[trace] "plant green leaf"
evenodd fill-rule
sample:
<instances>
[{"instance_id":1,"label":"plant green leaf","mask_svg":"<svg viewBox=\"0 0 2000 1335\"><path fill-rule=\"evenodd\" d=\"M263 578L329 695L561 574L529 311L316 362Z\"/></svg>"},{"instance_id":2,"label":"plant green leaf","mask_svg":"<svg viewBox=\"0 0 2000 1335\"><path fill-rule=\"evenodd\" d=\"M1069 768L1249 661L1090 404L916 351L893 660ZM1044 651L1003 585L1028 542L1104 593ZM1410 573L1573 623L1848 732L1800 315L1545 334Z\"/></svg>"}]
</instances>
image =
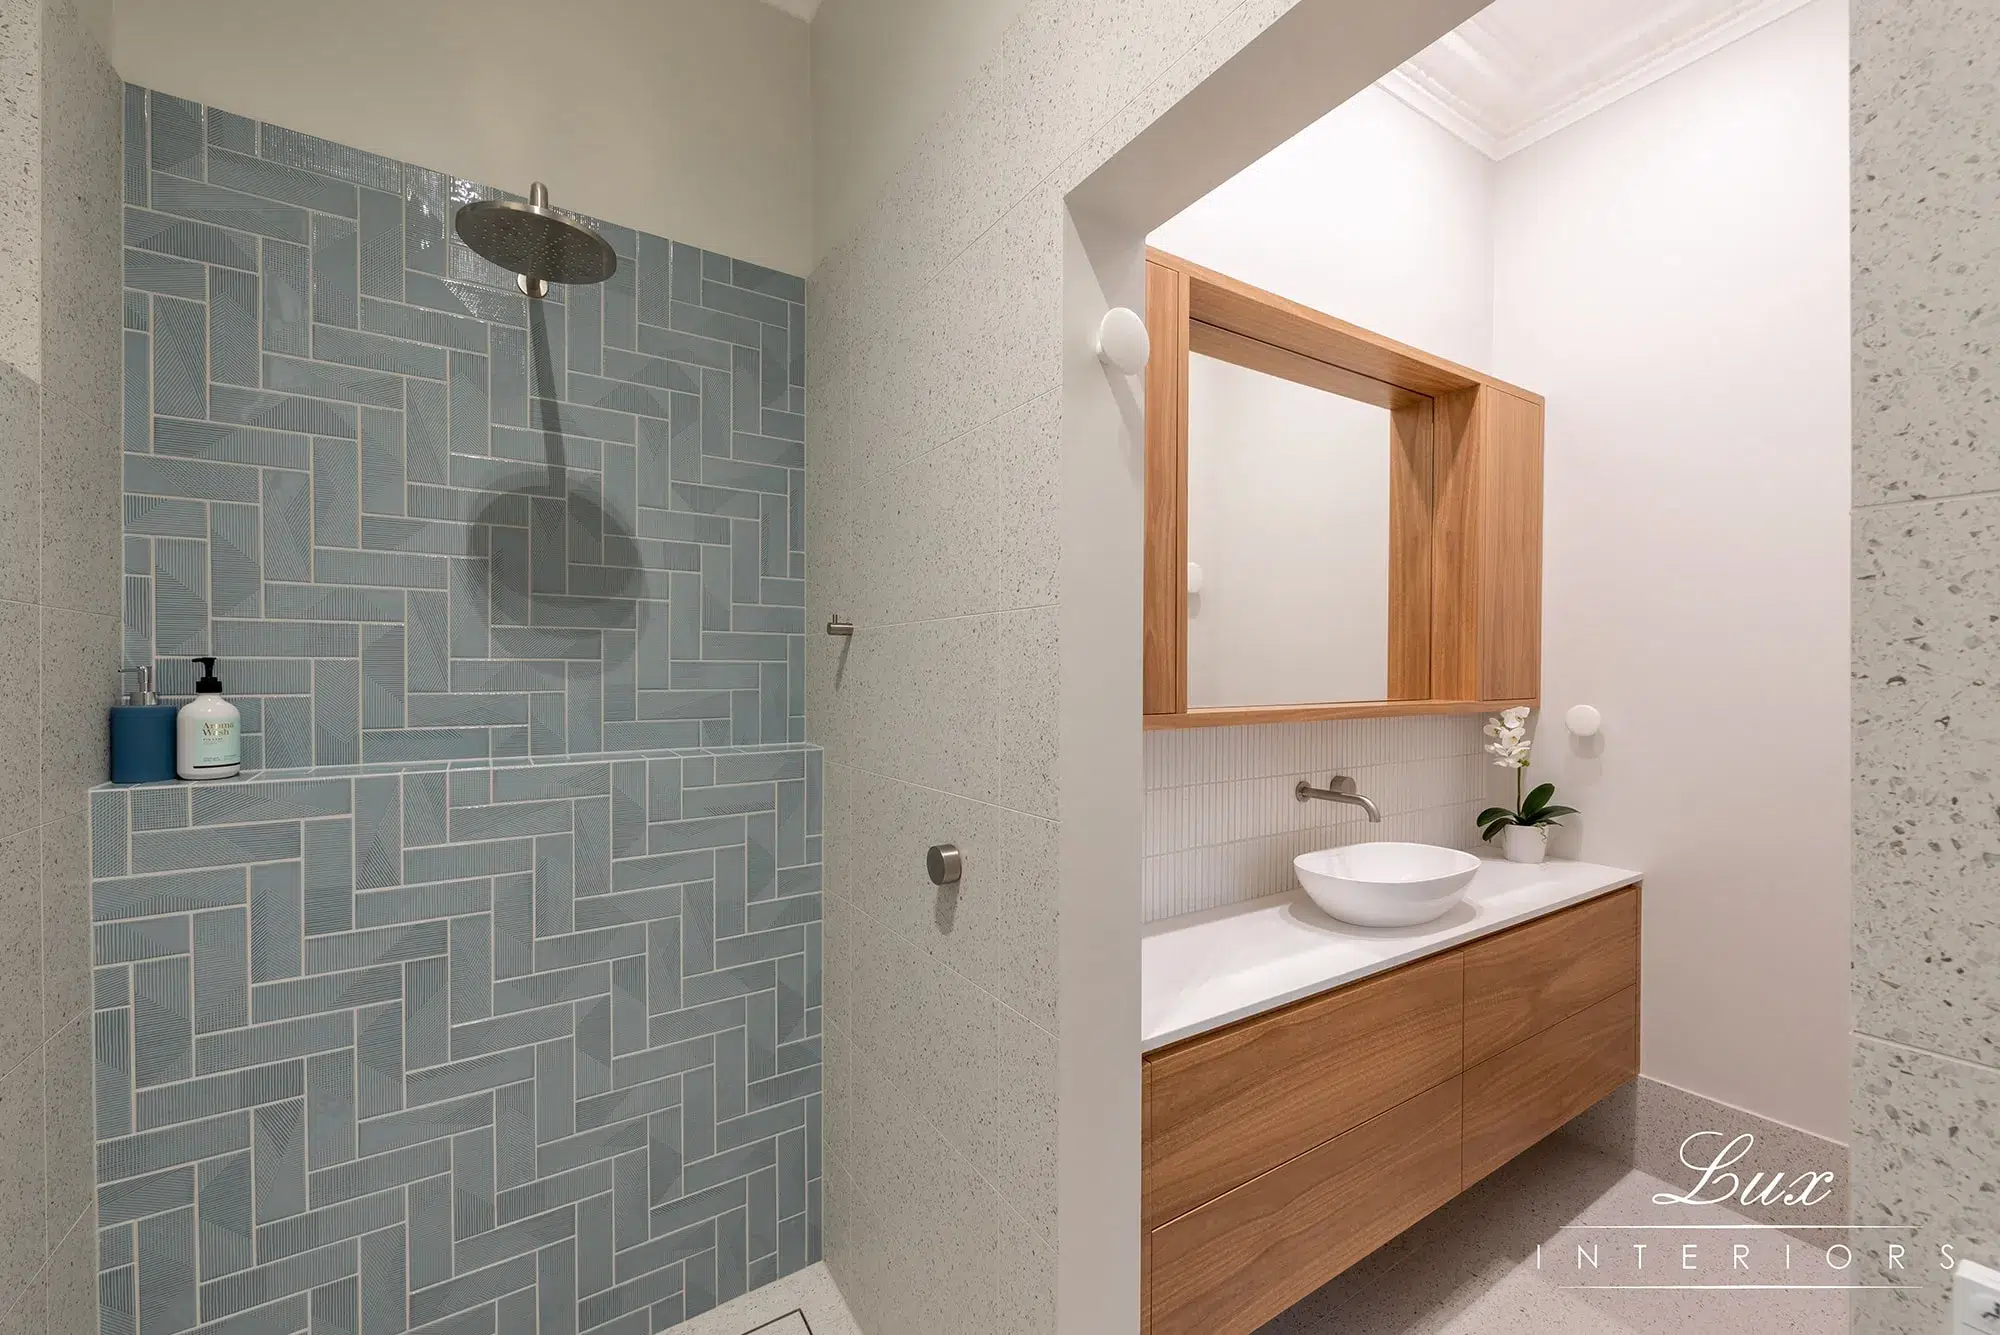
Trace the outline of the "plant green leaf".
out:
<instances>
[{"instance_id":1,"label":"plant green leaf","mask_svg":"<svg viewBox=\"0 0 2000 1335\"><path fill-rule=\"evenodd\" d=\"M1508 827L1519 823L1513 816L1503 816L1492 822L1483 830L1482 837L1484 841L1490 841L1504 829Z\"/></svg>"},{"instance_id":2,"label":"plant green leaf","mask_svg":"<svg viewBox=\"0 0 2000 1335\"><path fill-rule=\"evenodd\" d=\"M1534 788L1527 796L1522 805L1521 814L1524 819L1530 819L1553 798L1556 786L1552 783L1545 783Z\"/></svg>"},{"instance_id":3,"label":"plant green leaf","mask_svg":"<svg viewBox=\"0 0 2000 1335\"><path fill-rule=\"evenodd\" d=\"M1559 823L1557 818L1570 815L1577 814L1576 809L1565 806L1556 805L1546 807L1535 813L1532 818L1532 823L1539 824L1548 824Z\"/></svg>"},{"instance_id":4,"label":"plant green leaf","mask_svg":"<svg viewBox=\"0 0 2000 1335\"><path fill-rule=\"evenodd\" d=\"M1475 820L1475 824L1483 827L1490 822L1503 817L1511 820L1515 819L1515 813L1505 808L1499 807L1490 807L1483 811Z\"/></svg>"}]
</instances>

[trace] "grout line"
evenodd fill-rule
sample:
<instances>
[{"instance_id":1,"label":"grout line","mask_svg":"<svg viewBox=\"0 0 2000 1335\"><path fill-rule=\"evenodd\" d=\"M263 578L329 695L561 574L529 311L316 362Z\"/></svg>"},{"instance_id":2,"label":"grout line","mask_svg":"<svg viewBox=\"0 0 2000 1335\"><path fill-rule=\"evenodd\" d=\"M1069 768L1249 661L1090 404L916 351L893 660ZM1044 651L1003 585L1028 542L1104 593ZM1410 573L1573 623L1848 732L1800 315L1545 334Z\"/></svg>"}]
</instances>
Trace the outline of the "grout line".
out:
<instances>
[{"instance_id":1,"label":"grout line","mask_svg":"<svg viewBox=\"0 0 2000 1335\"><path fill-rule=\"evenodd\" d=\"M2000 487L1985 487L1959 492L1952 492L1936 495L1900 497L1887 500L1855 504L1851 507L1852 513L1856 516L1892 511L1900 507L1942 504L1954 502L1973 501L2000 498Z\"/></svg>"},{"instance_id":2,"label":"grout line","mask_svg":"<svg viewBox=\"0 0 2000 1335\"><path fill-rule=\"evenodd\" d=\"M1934 1059L1965 1067L1982 1074L1992 1074L2000 1071L2000 1066L1958 1056L1931 1048L1874 1034L1865 1030L1854 1029L1854 1035L1884 1046L1922 1055Z\"/></svg>"}]
</instances>

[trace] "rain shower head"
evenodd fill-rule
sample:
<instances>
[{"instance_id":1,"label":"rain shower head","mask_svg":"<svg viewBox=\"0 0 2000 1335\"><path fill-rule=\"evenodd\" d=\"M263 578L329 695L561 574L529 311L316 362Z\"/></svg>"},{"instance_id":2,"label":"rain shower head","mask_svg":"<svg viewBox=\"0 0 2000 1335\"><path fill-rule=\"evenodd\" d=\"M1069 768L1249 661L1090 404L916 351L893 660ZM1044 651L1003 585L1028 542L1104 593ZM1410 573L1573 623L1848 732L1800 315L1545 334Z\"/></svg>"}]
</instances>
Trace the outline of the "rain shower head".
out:
<instances>
[{"instance_id":1,"label":"rain shower head","mask_svg":"<svg viewBox=\"0 0 2000 1335\"><path fill-rule=\"evenodd\" d=\"M617 257L611 246L598 234L557 214L550 206L547 186L536 182L526 203L503 200L480 201L464 205L455 216L455 230L468 247L485 259L518 275L517 286L532 299L546 296L550 282L570 285L603 283L617 271Z\"/></svg>"}]
</instances>

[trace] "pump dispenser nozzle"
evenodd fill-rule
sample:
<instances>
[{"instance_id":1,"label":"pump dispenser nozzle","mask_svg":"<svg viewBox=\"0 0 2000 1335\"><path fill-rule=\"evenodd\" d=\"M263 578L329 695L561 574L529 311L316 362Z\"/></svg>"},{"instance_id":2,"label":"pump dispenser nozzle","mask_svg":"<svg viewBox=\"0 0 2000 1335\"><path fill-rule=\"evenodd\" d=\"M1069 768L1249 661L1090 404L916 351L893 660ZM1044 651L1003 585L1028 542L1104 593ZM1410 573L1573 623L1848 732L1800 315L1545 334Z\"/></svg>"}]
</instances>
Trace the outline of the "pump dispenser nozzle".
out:
<instances>
[{"instance_id":1,"label":"pump dispenser nozzle","mask_svg":"<svg viewBox=\"0 0 2000 1335\"><path fill-rule=\"evenodd\" d=\"M196 656L190 660L203 666L203 675L196 681L195 690L197 694L220 694L224 688L215 671L217 658L213 656Z\"/></svg>"},{"instance_id":2,"label":"pump dispenser nozzle","mask_svg":"<svg viewBox=\"0 0 2000 1335\"><path fill-rule=\"evenodd\" d=\"M119 705L129 707L158 705L159 701L153 686L153 670L151 666L144 665L119 669L118 675L122 677L130 675L137 676L135 690L121 694Z\"/></svg>"}]
</instances>

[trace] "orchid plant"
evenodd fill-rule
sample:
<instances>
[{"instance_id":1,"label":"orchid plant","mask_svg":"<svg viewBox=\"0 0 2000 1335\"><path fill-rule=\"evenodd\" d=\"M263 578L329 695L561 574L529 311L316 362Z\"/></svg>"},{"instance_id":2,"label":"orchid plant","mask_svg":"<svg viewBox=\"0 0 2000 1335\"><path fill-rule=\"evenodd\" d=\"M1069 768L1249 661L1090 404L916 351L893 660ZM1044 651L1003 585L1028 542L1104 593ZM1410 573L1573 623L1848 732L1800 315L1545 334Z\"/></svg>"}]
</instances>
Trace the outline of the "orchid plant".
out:
<instances>
[{"instance_id":1,"label":"orchid plant","mask_svg":"<svg viewBox=\"0 0 2000 1335\"><path fill-rule=\"evenodd\" d=\"M1486 723L1483 730L1490 739L1484 749L1496 757L1496 766L1513 769L1516 774L1516 804L1514 809L1491 807L1482 812L1477 819L1484 840L1491 841L1503 830L1511 826L1544 827L1561 825L1561 817L1577 813L1575 808L1551 804L1555 791L1554 783L1543 784L1523 794L1525 771L1529 767L1532 742L1526 735L1526 726L1530 711L1527 707L1510 708Z\"/></svg>"}]
</instances>

